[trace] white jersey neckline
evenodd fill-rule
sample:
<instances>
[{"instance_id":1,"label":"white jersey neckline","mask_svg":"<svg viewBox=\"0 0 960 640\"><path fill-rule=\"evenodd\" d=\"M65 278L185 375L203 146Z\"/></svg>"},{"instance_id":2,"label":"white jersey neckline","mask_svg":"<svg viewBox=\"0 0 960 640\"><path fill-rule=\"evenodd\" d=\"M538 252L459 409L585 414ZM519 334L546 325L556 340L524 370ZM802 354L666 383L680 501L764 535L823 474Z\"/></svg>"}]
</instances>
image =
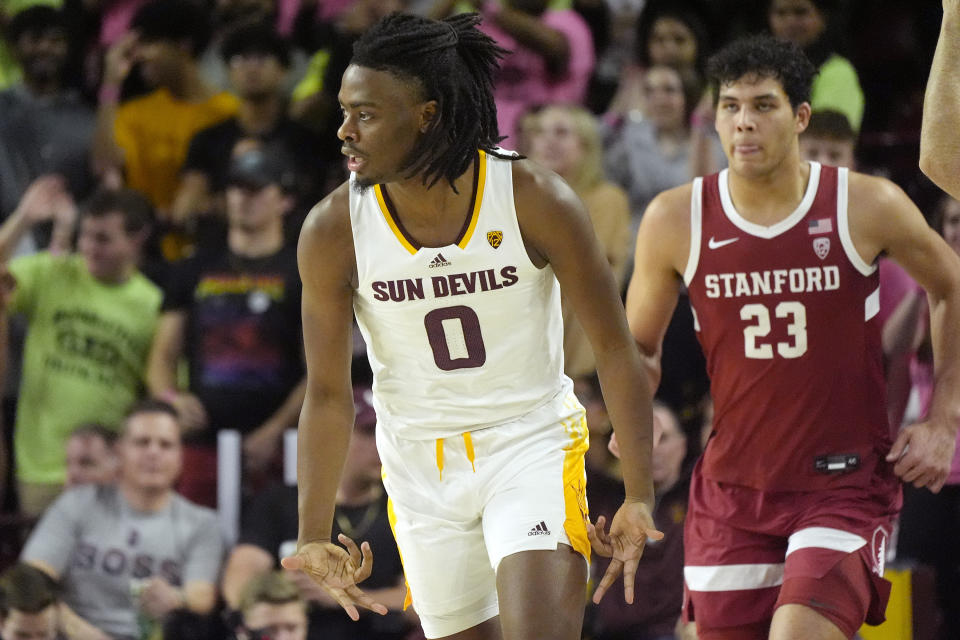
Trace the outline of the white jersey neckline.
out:
<instances>
[{"instance_id":1,"label":"white jersey neckline","mask_svg":"<svg viewBox=\"0 0 960 640\"><path fill-rule=\"evenodd\" d=\"M821 164L810 160L810 175L803 198L794 211L784 219L770 226L761 225L746 220L736 209L732 201L729 189L729 169L723 169L718 175L718 185L721 202L725 214L729 221L738 228L748 234L761 238L768 239L773 238L789 230L801 221L806 215L812 206L818 190Z\"/></svg>"}]
</instances>

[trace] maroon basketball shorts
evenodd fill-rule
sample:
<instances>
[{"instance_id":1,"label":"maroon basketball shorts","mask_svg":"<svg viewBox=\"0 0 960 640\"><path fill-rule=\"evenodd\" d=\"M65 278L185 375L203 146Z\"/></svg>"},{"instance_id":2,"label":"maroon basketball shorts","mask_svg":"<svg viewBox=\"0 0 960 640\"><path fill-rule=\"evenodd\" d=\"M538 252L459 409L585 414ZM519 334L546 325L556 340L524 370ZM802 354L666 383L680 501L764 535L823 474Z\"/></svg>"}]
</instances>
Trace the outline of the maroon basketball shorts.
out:
<instances>
[{"instance_id":1,"label":"maroon basketball shorts","mask_svg":"<svg viewBox=\"0 0 960 640\"><path fill-rule=\"evenodd\" d=\"M886 549L899 503L899 488L852 487L810 492L779 491L769 492L708 480L699 473L699 464L692 479L689 509L685 525L685 621L695 620L699 629L707 630L752 625L771 620L775 609L782 604L801 604L815 609L852 637L863 622L882 623L891 584L882 577ZM840 562L854 554L862 563Z\"/></svg>"}]
</instances>

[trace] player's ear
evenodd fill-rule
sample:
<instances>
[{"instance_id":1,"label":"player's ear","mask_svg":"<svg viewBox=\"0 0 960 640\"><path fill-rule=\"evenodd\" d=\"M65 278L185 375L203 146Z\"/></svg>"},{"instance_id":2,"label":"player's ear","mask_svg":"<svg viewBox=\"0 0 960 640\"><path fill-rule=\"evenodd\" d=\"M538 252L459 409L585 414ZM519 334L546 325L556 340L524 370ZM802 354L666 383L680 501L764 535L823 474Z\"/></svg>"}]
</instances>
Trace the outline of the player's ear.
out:
<instances>
[{"instance_id":1,"label":"player's ear","mask_svg":"<svg viewBox=\"0 0 960 640\"><path fill-rule=\"evenodd\" d=\"M808 102L803 102L796 108L796 117L797 125L796 132L799 134L804 132L809 124L812 111L811 106Z\"/></svg>"},{"instance_id":2,"label":"player's ear","mask_svg":"<svg viewBox=\"0 0 960 640\"><path fill-rule=\"evenodd\" d=\"M437 100L429 100L421 105L419 128L421 133L425 133L430 127L433 122L439 115L439 110Z\"/></svg>"}]
</instances>

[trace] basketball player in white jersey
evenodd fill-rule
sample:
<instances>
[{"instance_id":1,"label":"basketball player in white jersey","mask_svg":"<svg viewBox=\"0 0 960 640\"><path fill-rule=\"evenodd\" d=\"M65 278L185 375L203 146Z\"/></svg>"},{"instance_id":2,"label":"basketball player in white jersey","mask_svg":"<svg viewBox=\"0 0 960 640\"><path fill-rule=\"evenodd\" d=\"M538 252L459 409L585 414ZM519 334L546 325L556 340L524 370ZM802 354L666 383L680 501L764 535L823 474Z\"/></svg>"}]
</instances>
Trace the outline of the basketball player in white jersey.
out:
<instances>
[{"instance_id":1,"label":"basketball player in white jersey","mask_svg":"<svg viewBox=\"0 0 960 640\"><path fill-rule=\"evenodd\" d=\"M569 299L594 347L599 375L624 459L625 501L603 536L615 558L597 590L602 595L622 572L626 601L633 602L633 576L647 537L661 538L652 521L650 386L626 324L615 283L581 203L560 177L497 147L496 113L491 94L492 76L502 51L475 27L479 17L466 13L441 22L396 13L377 24L358 41L338 94L344 117L339 133L352 178L314 208L302 231L298 255L304 286L304 337L308 366L308 390L299 428L300 529L297 554L283 560L285 568L306 570L355 618L357 605L385 612L356 586L369 572L370 548L341 537L346 549L330 541L335 493L353 418L350 371L352 313L356 313L374 373L374 403L378 416L377 440L390 500L390 514L412 601L428 638L573 640L580 637L590 547L583 456L588 444L584 413L563 373L559 287Z\"/></svg>"}]
</instances>

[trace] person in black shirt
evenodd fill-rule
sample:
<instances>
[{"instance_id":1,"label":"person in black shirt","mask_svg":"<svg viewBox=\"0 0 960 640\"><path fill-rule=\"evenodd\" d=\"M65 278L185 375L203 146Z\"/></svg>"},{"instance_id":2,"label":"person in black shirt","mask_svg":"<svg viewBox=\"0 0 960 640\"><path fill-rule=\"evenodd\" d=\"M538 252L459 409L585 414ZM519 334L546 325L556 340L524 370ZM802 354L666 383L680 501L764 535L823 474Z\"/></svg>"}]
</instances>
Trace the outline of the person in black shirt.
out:
<instances>
[{"instance_id":1,"label":"person in black shirt","mask_svg":"<svg viewBox=\"0 0 960 640\"><path fill-rule=\"evenodd\" d=\"M304 213L324 195L327 170L331 157L339 158L339 145L327 144L313 131L288 117L284 84L290 61L289 46L269 24L248 24L236 29L225 39L222 50L228 69L233 92L242 100L236 116L198 132L191 141L182 172L182 179L172 208L177 221L188 226L206 214L216 214L223 211L223 195L227 184L231 152L241 140L253 140L276 145L293 159L297 180L296 211ZM303 216L292 216L288 223L296 226Z\"/></svg>"},{"instance_id":2,"label":"person in black shirt","mask_svg":"<svg viewBox=\"0 0 960 640\"><path fill-rule=\"evenodd\" d=\"M302 596L310 602L310 637L326 640L401 640L410 630L413 624L401 610L405 596L402 566L387 515L387 497L380 478L380 462L375 443L376 416L371 403L373 395L368 387L356 386L354 390L355 422L337 495L333 533L335 538L342 532L358 543L365 541L378 551L371 576L364 581L365 589L388 607L389 612L385 617L364 610L356 623L342 614L339 604L302 572L285 572L300 586ZM239 608L247 584L255 577L279 567L279 559L295 550L298 528L297 487L284 485L271 488L254 497L245 514L238 542L229 556L221 587L228 607Z\"/></svg>"},{"instance_id":3,"label":"person in black shirt","mask_svg":"<svg viewBox=\"0 0 960 640\"><path fill-rule=\"evenodd\" d=\"M654 523L665 535L663 539L648 541L638 569L635 588L646 596L643 600L628 606L621 600L607 598L589 607L587 629L594 640L671 640L681 628L678 624L683 598L683 530L687 509L690 472L687 437L676 413L667 405L654 400L653 411L654 420L653 433L654 438L652 475L655 491ZM606 469L588 469L587 493L591 516L609 521L622 501L624 494L621 481ZM595 557L592 572L597 581L609 563L609 558Z\"/></svg>"},{"instance_id":4,"label":"person in black shirt","mask_svg":"<svg viewBox=\"0 0 960 640\"><path fill-rule=\"evenodd\" d=\"M147 376L150 392L176 406L186 427L184 472L179 485L179 491L199 504L214 506L216 495L216 433L224 429L235 429L242 434L246 488L264 481L277 464L283 430L295 427L304 396L304 374L300 311L301 286L297 270L295 247L284 238L284 218L294 207L292 192L297 181L291 160L275 145L255 146L239 145L231 166L226 194L228 229L226 246L202 249L178 266L166 289L160 320L149 358ZM178 383L177 366L183 356L189 367L189 387L183 390Z\"/></svg>"}]
</instances>

